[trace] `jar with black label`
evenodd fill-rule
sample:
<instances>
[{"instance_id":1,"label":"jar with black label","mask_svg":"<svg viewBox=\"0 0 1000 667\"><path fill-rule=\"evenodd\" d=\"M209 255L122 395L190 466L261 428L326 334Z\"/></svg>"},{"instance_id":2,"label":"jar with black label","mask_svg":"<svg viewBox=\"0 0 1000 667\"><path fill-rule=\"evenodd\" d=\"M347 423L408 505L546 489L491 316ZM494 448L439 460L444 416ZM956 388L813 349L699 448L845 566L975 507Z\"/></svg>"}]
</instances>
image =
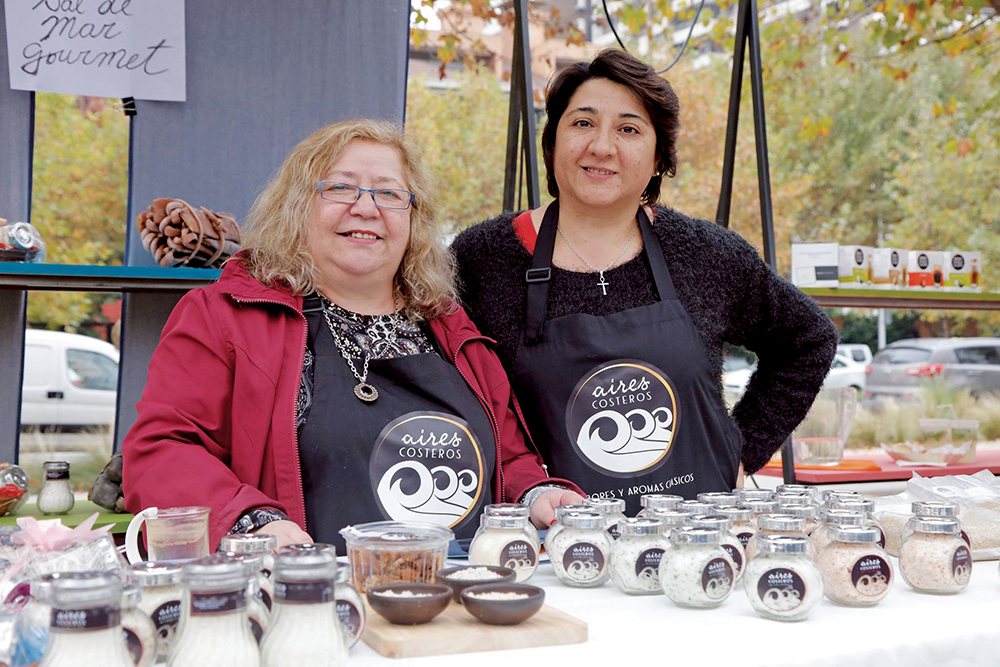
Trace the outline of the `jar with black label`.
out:
<instances>
[{"instance_id":1,"label":"jar with black label","mask_svg":"<svg viewBox=\"0 0 1000 667\"><path fill-rule=\"evenodd\" d=\"M264 568L262 554L225 552L218 552L242 563L246 569L249 581L247 589L247 618L252 634L259 645L270 624L271 607L264 602L265 593L260 586L263 577L262 572ZM266 595L267 603L273 604L271 595Z\"/></svg>"},{"instance_id":2,"label":"jar with black label","mask_svg":"<svg viewBox=\"0 0 1000 667\"><path fill-rule=\"evenodd\" d=\"M676 509L680 502L684 500L682 496L671 494L645 494L640 497L640 504L642 508L637 516L648 516L647 510Z\"/></svg>"},{"instance_id":3,"label":"jar with black label","mask_svg":"<svg viewBox=\"0 0 1000 667\"><path fill-rule=\"evenodd\" d=\"M728 597L733 588L735 580L735 566L727 551L720 545L721 531L711 528L683 528L672 531L671 538L673 546L664 555L659 566L659 574L662 590L677 606L702 608L718 606Z\"/></svg>"},{"instance_id":4,"label":"jar with black label","mask_svg":"<svg viewBox=\"0 0 1000 667\"><path fill-rule=\"evenodd\" d=\"M755 542L761 535L789 535L801 537L808 537L805 532L806 519L788 514L762 514L757 517L758 533L749 540L745 551L748 559L754 559L759 552ZM814 555L810 545L810 556Z\"/></svg>"},{"instance_id":5,"label":"jar with black label","mask_svg":"<svg viewBox=\"0 0 1000 667\"><path fill-rule=\"evenodd\" d=\"M275 560L275 602L273 622L261 645L261 667L282 667L288 665L329 665L333 667L345 664L347 659L347 648L336 610L335 585L337 566L335 556L330 553L319 552L310 554L281 553Z\"/></svg>"},{"instance_id":6,"label":"jar with black label","mask_svg":"<svg viewBox=\"0 0 1000 667\"><path fill-rule=\"evenodd\" d=\"M759 528L758 517L763 514L772 514L777 512L777 502L772 500L763 500L761 501L742 501L740 507L751 511L752 515L751 522Z\"/></svg>"},{"instance_id":7,"label":"jar with black label","mask_svg":"<svg viewBox=\"0 0 1000 667\"><path fill-rule=\"evenodd\" d=\"M142 597L142 591L136 583L125 584L122 597L121 608L122 629L126 645L136 667L147 667L153 664L156 658L156 642L157 636L156 629L150 617L137 607Z\"/></svg>"},{"instance_id":8,"label":"jar with black label","mask_svg":"<svg viewBox=\"0 0 1000 667\"><path fill-rule=\"evenodd\" d=\"M557 506L554 511L554 516L556 523L552 524L547 530L544 542L546 552L550 552L552 542L557 534L562 530L562 519L568 512L587 511L594 511L593 507L583 504L577 504L573 505L565 505Z\"/></svg>"},{"instance_id":9,"label":"jar with black label","mask_svg":"<svg viewBox=\"0 0 1000 667\"><path fill-rule=\"evenodd\" d=\"M766 489L741 488L732 490L737 496L740 503L768 501L773 498L773 492Z\"/></svg>"},{"instance_id":10,"label":"jar with black label","mask_svg":"<svg viewBox=\"0 0 1000 667\"><path fill-rule=\"evenodd\" d=\"M65 514L72 510L75 503L74 495L70 485L70 463L63 461L48 461L43 463L43 473L44 477L41 489L38 496L37 503L38 510L43 514L50 515Z\"/></svg>"},{"instance_id":11,"label":"jar with black label","mask_svg":"<svg viewBox=\"0 0 1000 667\"><path fill-rule=\"evenodd\" d=\"M182 580L184 587L179 636L168 663L172 667L186 667L190 665L212 665L216 667L259 667L260 659L258 645L251 631L247 616L247 591L250 577L243 563L221 554L213 554L182 566Z\"/></svg>"},{"instance_id":12,"label":"jar with black label","mask_svg":"<svg viewBox=\"0 0 1000 667\"><path fill-rule=\"evenodd\" d=\"M121 583L115 576L105 573L84 572L80 573L64 573L52 582L52 609L48 644L40 663L41 667L133 667L134 663L124 642L121 621Z\"/></svg>"},{"instance_id":13,"label":"jar with black label","mask_svg":"<svg viewBox=\"0 0 1000 667\"><path fill-rule=\"evenodd\" d=\"M141 588L142 595L137 608L150 617L156 631L156 660L162 662L168 657L175 637L180 615L182 594L180 565L172 563L143 561L130 566L129 573Z\"/></svg>"},{"instance_id":14,"label":"jar with black label","mask_svg":"<svg viewBox=\"0 0 1000 667\"><path fill-rule=\"evenodd\" d=\"M335 584L336 611L344 632L348 648L353 647L363 634L366 623L365 605L359 593L350 582L350 566L338 568Z\"/></svg>"},{"instance_id":15,"label":"jar with black label","mask_svg":"<svg viewBox=\"0 0 1000 667\"><path fill-rule=\"evenodd\" d=\"M830 527L831 543L822 550L816 559L824 580L824 594L836 604L855 607L875 606L890 592L893 581L893 570L887 554L878 542L881 533L874 527L850 527Z\"/></svg>"},{"instance_id":16,"label":"jar with black label","mask_svg":"<svg viewBox=\"0 0 1000 667\"><path fill-rule=\"evenodd\" d=\"M886 538L884 530L880 522L873 515L875 505L873 501L862 498L838 498L830 501L830 509L843 509L861 512L865 514L868 520L870 526L877 528L879 532L879 538L878 543L884 549L886 545Z\"/></svg>"},{"instance_id":17,"label":"jar with black label","mask_svg":"<svg viewBox=\"0 0 1000 667\"><path fill-rule=\"evenodd\" d=\"M807 536L811 536L814 531L820 527L821 523L819 516L820 509L817 506L811 505L790 505L779 506L778 513L783 514L800 517L805 519L805 532Z\"/></svg>"},{"instance_id":18,"label":"jar with black label","mask_svg":"<svg viewBox=\"0 0 1000 667\"><path fill-rule=\"evenodd\" d=\"M485 506L484 510L484 514L492 516L509 517L522 517L527 519L527 528L528 532L534 533L535 541L540 544L541 540L537 528L530 522L530 508L520 503L498 503Z\"/></svg>"},{"instance_id":19,"label":"jar with black label","mask_svg":"<svg viewBox=\"0 0 1000 667\"><path fill-rule=\"evenodd\" d=\"M899 560L900 573L905 582L919 592L944 594L957 593L967 586L971 578L972 562L970 547L961 537L959 522L955 519L943 517L920 517L913 522L912 531L902 542Z\"/></svg>"},{"instance_id":20,"label":"jar with black label","mask_svg":"<svg viewBox=\"0 0 1000 667\"><path fill-rule=\"evenodd\" d=\"M607 581L610 575L608 566L611 559L613 540L604 527L604 516L600 513L592 511L582 511L563 514L563 528L554 539L548 553L553 570L560 582L568 586L586 588L601 586Z\"/></svg>"},{"instance_id":21,"label":"jar with black label","mask_svg":"<svg viewBox=\"0 0 1000 667\"><path fill-rule=\"evenodd\" d=\"M868 525L867 515L860 511L850 510L838 510L830 509L820 511L820 525L810 536L810 541L813 547L814 554L818 555L832 540L829 532L832 527L846 527L850 526L861 527Z\"/></svg>"},{"instance_id":22,"label":"jar with black label","mask_svg":"<svg viewBox=\"0 0 1000 667\"><path fill-rule=\"evenodd\" d=\"M626 505L625 501L621 499L601 498L586 498L583 503L601 513L605 516L605 528L613 538L617 540L619 538L618 525L621 520L626 518L624 513Z\"/></svg>"},{"instance_id":23,"label":"jar with black label","mask_svg":"<svg viewBox=\"0 0 1000 667\"><path fill-rule=\"evenodd\" d=\"M612 547L610 570L611 580L618 589L628 594L637 595L649 595L662 593L659 577L659 567L663 554L669 548L669 543L664 533L665 526L662 520L649 517L624 518L618 523L619 538Z\"/></svg>"},{"instance_id":24,"label":"jar with black label","mask_svg":"<svg viewBox=\"0 0 1000 667\"><path fill-rule=\"evenodd\" d=\"M734 507L738 505L740 501L738 495L732 492L706 492L697 494L697 501L711 504L717 507Z\"/></svg>"},{"instance_id":25,"label":"jar with black label","mask_svg":"<svg viewBox=\"0 0 1000 667\"><path fill-rule=\"evenodd\" d=\"M492 565L510 568L516 572L516 582L522 582L530 578L537 568L540 543L537 532L533 528L529 530L530 522L527 514L520 516L509 514L494 514L484 513L481 518L481 524L474 537L469 550L469 565Z\"/></svg>"},{"instance_id":26,"label":"jar with black label","mask_svg":"<svg viewBox=\"0 0 1000 667\"><path fill-rule=\"evenodd\" d=\"M753 515L751 511L747 509L738 507L720 507L714 513L728 517L732 522L731 530L738 539L745 552L746 547L749 541L757 532L757 528L751 521Z\"/></svg>"},{"instance_id":27,"label":"jar with black label","mask_svg":"<svg viewBox=\"0 0 1000 667\"><path fill-rule=\"evenodd\" d=\"M806 538L791 536L767 535L758 538L757 545L760 551L759 555L747 564L743 577L744 588L751 605L758 614L765 618L782 621L800 621L805 619L823 598L824 585L822 575L814 560L808 554L809 542Z\"/></svg>"},{"instance_id":28,"label":"jar with black label","mask_svg":"<svg viewBox=\"0 0 1000 667\"><path fill-rule=\"evenodd\" d=\"M691 517L691 526L697 528L708 528L720 530L720 546L727 551L734 564L734 582L738 582L741 578L746 559L745 549L737 536L732 531L732 520L727 516L718 513L710 515L697 515Z\"/></svg>"},{"instance_id":29,"label":"jar with black label","mask_svg":"<svg viewBox=\"0 0 1000 667\"><path fill-rule=\"evenodd\" d=\"M247 534L230 534L222 537L218 551L238 555L255 555L261 557L261 570L257 573L258 583L258 597L270 613L272 605L273 592L272 575L274 559L273 553L276 548L276 538L272 535L261 533L249 533Z\"/></svg>"},{"instance_id":30,"label":"jar with black label","mask_svg":"<svg viewBox=\"0 0 1000 667\"><path fill-rule=\"evenodd\" d=\"M911 509L914 516L908 520L901 531L900 544L913 532L913 527L917 518L936 517L953 519L959 522L959 535L971 549L971 540L959 516L959 507L956 503L941 501L919 501L912 503Z\"/></svg>"}]
</instances>

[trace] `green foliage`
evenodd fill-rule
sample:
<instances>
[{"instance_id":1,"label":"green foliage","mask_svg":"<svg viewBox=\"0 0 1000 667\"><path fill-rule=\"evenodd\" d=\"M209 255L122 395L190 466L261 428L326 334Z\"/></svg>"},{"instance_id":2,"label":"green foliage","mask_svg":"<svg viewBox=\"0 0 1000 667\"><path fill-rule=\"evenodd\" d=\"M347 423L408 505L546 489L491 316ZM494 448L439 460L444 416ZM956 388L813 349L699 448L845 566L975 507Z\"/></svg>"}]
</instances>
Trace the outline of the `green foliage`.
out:
<instances>
[{"instance_id":1,"label":"green foliage","mask_svg":"<svg viewBox=\"0 0 1000 667\"><path fill-rule=\"evenodd\" d=\"M843 319L843 325L840 332L841 343L858 344L866 344L875 353L878 349L877 316L873 313L853 311L844 312ZM914 326L915 322L920 319L921 313L914 311L894 311L886 324L886 344L906 338L916 337ZM832 310L827 313L833 315Z\"/></svg>"}]
</instances>

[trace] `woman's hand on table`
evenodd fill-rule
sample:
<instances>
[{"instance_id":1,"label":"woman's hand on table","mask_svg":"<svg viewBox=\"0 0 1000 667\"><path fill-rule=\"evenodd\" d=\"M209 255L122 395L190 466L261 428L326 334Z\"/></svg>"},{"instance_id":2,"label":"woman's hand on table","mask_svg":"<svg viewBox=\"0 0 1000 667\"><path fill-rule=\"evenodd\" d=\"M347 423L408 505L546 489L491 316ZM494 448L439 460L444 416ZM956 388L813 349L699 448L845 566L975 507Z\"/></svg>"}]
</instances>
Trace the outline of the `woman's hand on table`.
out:
<instances>
[{"instance_id":1,"label":"woman's hand on table","mask_svg":"<svg viewBox=\"0 0 1000 667\"><path fill-rule=\"evenodd\" d=\"M530 506L530 517L534 525L539 528L547 528L555 521L555 508L562 505L578 504L583 502L584 498L575 492L568 490L553 490L540 495Z\"/></svg>"},{"instance_id":2,"label":"woman's hand on table","mask_svg":"<svg viewBox=\"0 0 1000 667\"><path fill-rule=\"evenodd\" d=\"M266 534L275 536L277 543L276 548L297 544L312 543L314 541L309 534L304 531L295 523L289 520L280 520L270 522L252 532Z\"/></svg>"}]
</instances>

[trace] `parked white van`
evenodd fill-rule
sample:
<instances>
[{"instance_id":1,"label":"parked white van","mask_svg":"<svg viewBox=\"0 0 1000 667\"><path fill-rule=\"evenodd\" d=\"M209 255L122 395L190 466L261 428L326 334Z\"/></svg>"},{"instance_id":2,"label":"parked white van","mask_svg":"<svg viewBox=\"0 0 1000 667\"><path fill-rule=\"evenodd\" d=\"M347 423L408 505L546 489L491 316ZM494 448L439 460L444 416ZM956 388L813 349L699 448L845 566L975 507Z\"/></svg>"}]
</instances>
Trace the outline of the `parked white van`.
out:
<instances>
[{"instance_id":1,"label":"parked white van","mask_svg":"<svg viewBox=\"0 0 1000 667\"><path fill-rule=\"evenodd\" d=\"M99 427L110 428L114 425L118 382L119 353L113 345L95 338L55 331L28 329L25 334L24 372L22 392L21 427Z\"/></svg>"}]
</instances>

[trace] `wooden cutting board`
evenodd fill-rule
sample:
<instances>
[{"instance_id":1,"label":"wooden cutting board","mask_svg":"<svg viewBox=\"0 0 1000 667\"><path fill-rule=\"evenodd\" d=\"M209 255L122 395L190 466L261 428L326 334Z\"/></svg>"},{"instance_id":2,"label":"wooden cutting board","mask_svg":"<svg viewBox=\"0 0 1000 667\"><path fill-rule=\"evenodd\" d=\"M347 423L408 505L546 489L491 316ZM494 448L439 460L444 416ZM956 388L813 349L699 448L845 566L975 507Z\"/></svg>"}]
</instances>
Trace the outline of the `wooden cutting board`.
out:
<instances>
[{"instance_id":1,"label":"wooden cutting board","mask_svg":"<svg viewBox=\"0 0 1000 667\"><path fill-rule=\"evenodd\" d=\"M532 617L519 625L509 626L488 625L477 620L460 605L453 602L443 612L428 624L413 626L392 625L368 606L363 641L381 655L392 658L405 658L572 644L587 642L588 628L586 623L566 613L545 605Z\"/></svg>"}]
</instances>

